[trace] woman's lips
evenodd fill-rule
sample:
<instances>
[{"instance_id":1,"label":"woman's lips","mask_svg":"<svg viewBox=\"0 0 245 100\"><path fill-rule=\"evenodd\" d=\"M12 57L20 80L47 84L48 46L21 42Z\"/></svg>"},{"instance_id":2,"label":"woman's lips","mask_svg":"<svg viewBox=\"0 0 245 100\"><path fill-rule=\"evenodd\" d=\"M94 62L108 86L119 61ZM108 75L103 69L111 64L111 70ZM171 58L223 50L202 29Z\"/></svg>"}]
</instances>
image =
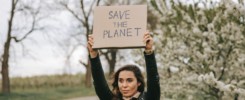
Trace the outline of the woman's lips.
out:
<instances>
[{"instance_id":1,"label":"woman's lips","mask_svg":"<svg viewBox=\"0 0 245 100\"><path fill-rule=\"evenodd\" d=\"M128 90L123 90L121 91L125 94L129 92Z\"/></svg>"}]
</instances>

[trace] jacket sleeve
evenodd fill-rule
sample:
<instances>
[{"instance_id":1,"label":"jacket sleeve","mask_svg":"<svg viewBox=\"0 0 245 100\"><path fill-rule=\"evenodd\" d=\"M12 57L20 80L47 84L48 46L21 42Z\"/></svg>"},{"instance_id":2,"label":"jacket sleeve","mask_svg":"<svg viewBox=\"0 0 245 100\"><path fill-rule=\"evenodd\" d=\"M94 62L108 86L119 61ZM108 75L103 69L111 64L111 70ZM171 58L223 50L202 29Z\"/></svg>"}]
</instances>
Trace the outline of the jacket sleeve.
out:
<instances>
[{"instance_id":1,"label":"jacket sleeve","mask_svg":"<svg viewBox=\"0 0 245 100\"><path fill-rule=\"evenodd\" d=\"M98 55L94 58L91 58L90 56L91 66L92 76L94 81L94 85L96 93L100 99L101 100L111 100L113 96L113 94L110 90L106 81L102 67L99 56Z\"/></svg>"},{"instance_id":2,"label":"jacket sleeve","mask_svg":"<svg viewBox=\"0 0 245 100\"><path fill-rule=\"evenodd\" d=\"M146 55L145 51L144 53L146 64L147 80L147 96L146 94L147 100L160 100L160 89L159 76L157 68L156 59L155 61L155 56L154 51L152 54L148 55Z\"/></svg>"}]
</instances>

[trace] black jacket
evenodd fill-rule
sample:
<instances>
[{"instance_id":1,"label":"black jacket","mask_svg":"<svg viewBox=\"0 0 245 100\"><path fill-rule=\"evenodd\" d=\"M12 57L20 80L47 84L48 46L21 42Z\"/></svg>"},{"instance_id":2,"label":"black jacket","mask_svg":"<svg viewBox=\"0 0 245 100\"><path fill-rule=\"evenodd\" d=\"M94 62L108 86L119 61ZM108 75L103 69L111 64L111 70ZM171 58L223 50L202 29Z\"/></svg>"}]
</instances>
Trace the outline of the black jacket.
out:
<instances>
[{"instance_id":1,"label":"black jacket","mask_svg":"<svg viewBox=\"0 0 245 100\"><path fill-rule=\"evenodd\" d=\"M157 67L154 52L152 54L148 55L147 55L144 53L146 65L147 79L147 92L141 93L138 99L139 100L160 100L160 92L159 75L157 69ZM91 64L92 74L94 81L94 85L96 93L100 99L101 100L112 100L112 99L114 96L112 92L109 88L105 78L104 75L104 74L100 60L99 56L98 56L94 58L90 58ZM121 99L120 97L119 99Z\"/></svg>"}]
</instances>

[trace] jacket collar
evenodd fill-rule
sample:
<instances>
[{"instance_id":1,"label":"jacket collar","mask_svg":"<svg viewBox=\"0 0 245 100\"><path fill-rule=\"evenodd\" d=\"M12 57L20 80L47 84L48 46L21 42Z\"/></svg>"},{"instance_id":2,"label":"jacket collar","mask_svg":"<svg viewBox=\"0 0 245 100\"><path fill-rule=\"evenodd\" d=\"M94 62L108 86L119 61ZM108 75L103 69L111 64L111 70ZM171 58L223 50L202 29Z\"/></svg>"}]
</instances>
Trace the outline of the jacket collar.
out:
<instances>
[{"instance_id":1,"label":"jacket collar","mask_svg":"<svg viewBox=\"0 0 245 100\"><path fill-rule=\"evenodd\" d=\"M138 92L136 93L131 97L127 97L129 98L126 97L123 97L123 100L135 100L140 96L141 92L136 91Z\"/></svg>"}]
</instances>

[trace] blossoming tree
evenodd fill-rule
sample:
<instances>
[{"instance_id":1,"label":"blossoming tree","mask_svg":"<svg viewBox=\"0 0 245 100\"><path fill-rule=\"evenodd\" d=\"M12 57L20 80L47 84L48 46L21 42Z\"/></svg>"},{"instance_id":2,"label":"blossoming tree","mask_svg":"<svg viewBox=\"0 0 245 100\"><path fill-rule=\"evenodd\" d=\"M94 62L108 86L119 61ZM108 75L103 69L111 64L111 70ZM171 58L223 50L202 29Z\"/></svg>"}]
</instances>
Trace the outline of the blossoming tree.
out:
<instances>
[{"instance_id":1,"label":"blossoming tree","mask_svg":"<svg viewBox=\"0 0 245 100\"><path fill-rule=\"evenodd\" d=\"M158 29L153 32L158 34L153 36L157 40L156 45L156 53L160 68L159 72L161 75L161 84L162 98L167 98L176 100L180 99L191 100L207 100L205 99L214 100L242 100L245 96L245 8L244 1L240 0L236 2L233 0L222 0L218 1L206 0L199 0L190 4L189 4L174 0L157 0L155 1L151 1L152 9L158 11L154 13L159 17Z\"/></svg>"}]
</instances>

